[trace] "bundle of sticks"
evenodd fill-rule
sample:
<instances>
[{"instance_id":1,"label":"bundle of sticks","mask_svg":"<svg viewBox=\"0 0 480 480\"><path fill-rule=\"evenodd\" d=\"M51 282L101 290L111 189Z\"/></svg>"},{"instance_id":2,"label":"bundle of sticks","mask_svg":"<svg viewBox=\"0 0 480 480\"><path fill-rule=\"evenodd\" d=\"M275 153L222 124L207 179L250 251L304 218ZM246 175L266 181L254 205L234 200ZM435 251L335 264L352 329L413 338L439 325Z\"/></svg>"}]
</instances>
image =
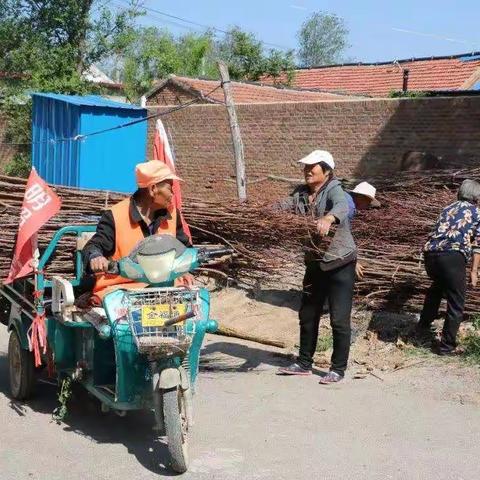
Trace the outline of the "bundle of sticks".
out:
<instances>
[{"instance_id":1,"label":"bundle of sticks","mask_svg":"<svg viewBox=\"0 0 480 480\"><path fill-rule=\"evenodd\" d=\"M376 178L370 180L377 188L381 208L358 212L352 228L359 250L360 261L365 267L365 278L356 282L356 291L358 300L370 307L390 311L421 311L425 293L431 282L425 272L421 255L425 242L443 208L456 200L458 187L465 178L480 179L480 168L455 171L444 171L408 173L398 175L394 178ZM467 293L466 312L470 314L480 312L480 299L475 290L469 289Z\"/></svg>"},{"instance_id":2,"label":"bundle of sticks","mask_svg":"<svg viewBox=\"0 0 480 480\"><path fill-rule=\"evenodd\" d=\"M314 222L309 219L284 212L276 208L258 204L239 204L220 205L216 202L185 198L183 212L192 231L194 244L211 245L222 243L233 248L235 252L234 261L228 263L228 273L233 276L241 277L246 284L261 279L267 274L274 275L289 257L288 252L301 250L299 232L307 232L314 228ZM102 212L124 198L124 194L51 186L62 199L61 210L38 233L39 248L41 251L46 247L56 231L63 226L70 225L97 224ZM23 200L26 181L19 178L0 176L0 220L2 227L2 233L0 237L0 279L6 277L10 266L18 228L19 215ZM66 237L59 245L52 261L45 270L47 276L58 274L73 274L73 262L75 250L75 239ZM281 248L270 247L280 242Z\"/></svg>"},{"instance_id":3,"label":"bundle of sticks","mask_svg":"<svg viewBox=\"0 0 480 480\"><path fill-rule=\"evenodd\" d=\"M394 177L377 177L368 180L377 187L381 208L358 212L352 228L359 250L359 258L365 269L365 277L356 283L356 300L375 309L417 311L421 308L424 293L430 282L424 271L421 259L422 248L442 208L455 200L458 187L465 178L480 178L480 169L457 170L398 174ZM328 246L330 237L312 247L316 224L312 218L297 216L266 203L248 202L240 206L234 202L221 204L217 202L186 197L183 212L191 228L195 244L223 244L231 246L237 252L227 264L218 267L226 274L245 284L272 284L280 288L300 286L303 260L303 250L306 244L321 254ZM55 231L62 226L77 224L96 224L102 212L125 196L117 193L81 190L63 187L53 187L62 199L62 210L38 234L40 249L45 247ZM22 179L0 176L0 217L2 232L0 239L0 278L5 278L8 273L18 225L18 219L26 182ZM74 239L65 239L47 270L47 274L71 274L73 270ZM467 313L480 311L480 299L470 290L467 296ZM356 182L345 181L346 188Z\"/></svg>"}]
</instances>

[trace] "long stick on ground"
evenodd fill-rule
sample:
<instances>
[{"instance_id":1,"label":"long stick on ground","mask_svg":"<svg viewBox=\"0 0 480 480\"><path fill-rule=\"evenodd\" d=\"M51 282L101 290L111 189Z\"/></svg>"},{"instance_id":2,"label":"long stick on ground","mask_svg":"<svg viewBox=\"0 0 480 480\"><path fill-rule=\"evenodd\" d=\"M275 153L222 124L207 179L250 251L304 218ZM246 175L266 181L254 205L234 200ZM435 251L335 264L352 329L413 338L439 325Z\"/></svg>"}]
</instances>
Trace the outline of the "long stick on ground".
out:
<instances>
[{"instance_id":1,"label":"long stick on ground","mask_svg":"<svg viewBox=\"0 0 480 480\"><path fill-rule=\"evenodd\" d=\"M231 87L229 74L227 65L219 60L218 65L222 81L222 86L224 91L225 101L229 117L231 131L235 158L236 178L238 198L240 202L245 202L247 197L246 190L246 178L244 158L244 149L234 103Z\"/></svg>"},{"instance_id":2,"label":"long stick on ground","mask_svg":"<svg viewBox=\"0 0 480 480\"><path fill-rule=\"evenodd\" d=\"M265 338L252 335L230 328L226 327L221 324L219 324L216 334L250 341L257 343L276 347L281 348L286 348L286 344L283 342L270 340Z\"/></svg>"}]
</instances>

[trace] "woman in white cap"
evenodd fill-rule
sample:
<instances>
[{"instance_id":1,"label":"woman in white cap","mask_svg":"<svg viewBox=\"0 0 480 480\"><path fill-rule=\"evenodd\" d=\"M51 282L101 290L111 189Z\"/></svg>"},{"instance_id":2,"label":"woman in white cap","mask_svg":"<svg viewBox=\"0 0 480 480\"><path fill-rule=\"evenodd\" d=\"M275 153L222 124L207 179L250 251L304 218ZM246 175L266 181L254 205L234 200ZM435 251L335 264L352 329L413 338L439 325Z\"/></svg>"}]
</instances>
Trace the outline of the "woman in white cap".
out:
<instances>
[{"instance_id":1,"label":"woman in white cap","mask_svg":"<svg viewBox=\"0 0 480 480\"><path fill-rule=\"evenodd\" d=\"M300 348L297 362L285 368L280 368L279 373L290 375L310 375L317 343L320 318L325 300L329 300L333 342L333 349L330 372L321 379L320 383L325 384L335 383L343 379L348 362L351 332L351 313L357 251L350 229L347 198L340 182L333 175L335 164L332 156L328 151L316 150L298 162L304 166L305 184L296 189L282 207L298 214L313 215L317 220L317 229L320 236L326 236L334 223L338 226L326 253L310 249L305 252L306 273L303 282L302 304L299 312L300 324Z\"/></svg>"},{"instance_id":2,"label":"woman in white cap","mask_svg":"<svg viewBox=\"0 0 480 480\"><path fill-rule=\"evenodd\" d=\"M361 182L352 190L346 192L347 200L349 203L349 217L352 221L356 210L364 210L370 207L379 207L380 203L375 199L376 191L375 187L367 182Z\"/></svg>"},{"instance_id":3,"label":"woman in white cap","mask_svg":"<svg viewBox=\"0 0 480 480\"><path fill-rule=\"evenodd\" d=\"M380 202L375 197L377 189L367 182L361 182L352 190L346 192L347 201L349 206L349 212L348 216L351 223L357 210L364 210L372 207L376 208L380 207ZM362 279L364 275L364 266L357 261L356 268L356 274L358 278Z\"/></svg>"}]
</instances>

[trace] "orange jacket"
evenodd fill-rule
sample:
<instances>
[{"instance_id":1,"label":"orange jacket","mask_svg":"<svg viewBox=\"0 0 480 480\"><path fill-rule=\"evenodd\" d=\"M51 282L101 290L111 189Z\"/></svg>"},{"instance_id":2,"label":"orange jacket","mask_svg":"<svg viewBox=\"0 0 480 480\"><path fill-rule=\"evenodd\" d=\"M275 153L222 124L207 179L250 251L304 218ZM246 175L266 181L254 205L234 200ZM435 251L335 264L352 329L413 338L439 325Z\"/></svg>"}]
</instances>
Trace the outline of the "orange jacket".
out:
<instances>
[{"instance_id":1,"label":"orange jacket","mask_svg":"<svg viewBox=\"0 0 480 480\"><path fill-rule=\"evenodd\" d=\"M132 220L130 214L130 198L126 198L111 208L115 226L115 251L111 260L118 260L130 254L133 249L144 237L141 226ZM102 299L105 294L116 288L144 288L146 284L133 281L114 274L102 273L96 275L96 281L93 293ZM173 204L168 210L170 214L170 218L160 223L155 234L165 233L176 237L177 216L177 212Z\"/></svg>"}]
</instances>

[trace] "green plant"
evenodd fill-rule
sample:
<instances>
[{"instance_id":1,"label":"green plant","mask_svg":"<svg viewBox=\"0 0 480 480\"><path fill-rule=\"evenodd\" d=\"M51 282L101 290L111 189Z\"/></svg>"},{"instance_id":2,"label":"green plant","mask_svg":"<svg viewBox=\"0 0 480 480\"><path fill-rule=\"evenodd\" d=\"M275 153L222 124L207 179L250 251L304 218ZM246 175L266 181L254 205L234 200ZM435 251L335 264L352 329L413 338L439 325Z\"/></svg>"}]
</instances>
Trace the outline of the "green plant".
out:
<instances>
[{"instance_id":1,"label":"green plant","mask_svg":"<svg viewBox=\"0 0 480 480\"><path fill-rule=\"evenodd\" d=\"M26 153L17 153L9 163L8 162L4 169L6 175L12 176L16 177L27 178L30 172L31 168L31 162L30 155Z\"/></svg>"},{"instance_id":2,"label":"green plant","mask_svg":"<svg viewBox=\"0 0 480 480\"><path fill-rule=\"evenodd\" d=\"M475 315L472 320L473 330L468 333L461 341L465 351L465 356L476 363L480 364L480 315Z\"/></svg>"},{"instance_id":3,"label":"green plant","mask_svg":"<svg viewBox=\"0 0 480 480\"><path fill-rule=\"evenodd\" d=\"M333 338L331 333L328 334L319 336L317 343L316 352L324 352L332 348L333 348Z\"/></svg>"},{"instance_id":4,"label":"green plant","mask_svg":"<svg viewBox=\"0 0 480 480\"><path fill-rule=\"evenodd\" d=\"M72 380L70 377L66 377L62 382L58 396L58 400L60 405L53 410L52 416L53 420L59 423L65 420L68 414L68 403L72 395Z\"/></svg>"},{"instance_id":5,"label":"green plant","mask_svg":"<svg viewBox=\"0 0 480 480\"><path fill-rule=\"evenodd\" d=\"M389 98L421 98L433 96L430 92L418 91L413 91L407 90L409 91L392 91L388 94Z\"/></svg>"}]
</instances>

